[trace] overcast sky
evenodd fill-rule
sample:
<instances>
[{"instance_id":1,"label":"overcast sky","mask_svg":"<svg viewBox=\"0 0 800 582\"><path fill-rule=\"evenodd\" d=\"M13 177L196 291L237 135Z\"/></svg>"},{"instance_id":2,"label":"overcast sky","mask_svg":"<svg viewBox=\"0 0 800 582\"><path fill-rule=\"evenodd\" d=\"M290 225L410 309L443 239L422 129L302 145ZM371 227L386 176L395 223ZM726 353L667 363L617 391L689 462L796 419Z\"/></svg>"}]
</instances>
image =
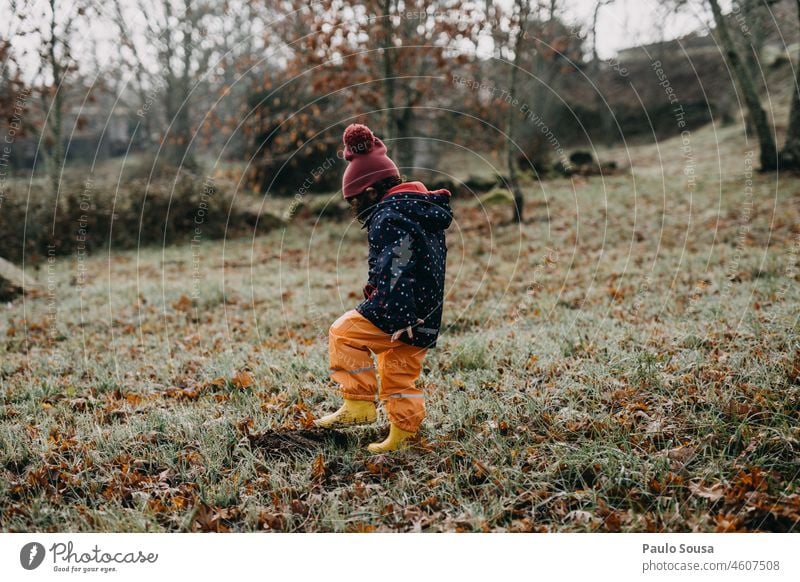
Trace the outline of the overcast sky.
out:
<instances>
[{"instance_id":1,"label":"overcast sky","mask_svg":"<svg viewBox=\"0 0 800 582\"><path fill-rule=\"evenodd\" d=\"M698 12L699 2L690 3L688 7L681 10L681 14L675 14L665 7L666 2L653 0L616 0L613 4L603 7L600 12L598 22L598 47L601 58L611 58L621 49L648 43L676 38L699 29L706 30L708 25L708 16ZM579 23L590 23L597 0L568 0L565 5L564 16L566 20ZM721 4L727 9L731 2L723 0Z\"/></svg>"}]
</instances>

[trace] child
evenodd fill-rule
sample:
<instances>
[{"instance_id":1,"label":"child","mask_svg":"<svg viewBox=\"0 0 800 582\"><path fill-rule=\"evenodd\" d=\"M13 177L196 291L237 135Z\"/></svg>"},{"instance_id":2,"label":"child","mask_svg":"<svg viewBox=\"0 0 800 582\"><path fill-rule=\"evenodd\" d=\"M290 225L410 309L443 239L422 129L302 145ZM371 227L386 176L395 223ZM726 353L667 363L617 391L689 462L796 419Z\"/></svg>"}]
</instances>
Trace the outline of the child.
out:
<instances>
[{"instance_id":1,"label":"child","mask_svg":"<svg viewBox=\"0 0 800 582\"><path fill-rule=\"evenodd\" d=\"M365 125L352 124L344 132L345 158L349 163L343 176L343 194L368 232L369 250L369 274L363 302L337 319L330 328L329 339L330 365L333 378L340 386L345 402L339 410L316 421L317 426L328 428L370 423L376 420L375 398L378 387L371 352L377 354L377 370L381 380L380 396L391 422L389 435L383 442L370 444L367 449L374 454L405 448L416 434L425 414L423 391L415 386L427 349L435 346L441 324L446 255L445 232L452 219L448 190L428 191L421 182L403 182L395 164L386 154L386 147Z\"/></svg>"}]
</instances>

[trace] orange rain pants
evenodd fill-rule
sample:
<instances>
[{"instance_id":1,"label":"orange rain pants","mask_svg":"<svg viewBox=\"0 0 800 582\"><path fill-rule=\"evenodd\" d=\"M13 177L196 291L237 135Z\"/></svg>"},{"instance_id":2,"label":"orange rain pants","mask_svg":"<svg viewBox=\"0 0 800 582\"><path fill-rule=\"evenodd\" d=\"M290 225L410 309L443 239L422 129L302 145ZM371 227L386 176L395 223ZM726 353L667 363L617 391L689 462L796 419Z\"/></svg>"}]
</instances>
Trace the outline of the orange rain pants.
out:
<instances>
[{"instance_id":1,"label":"orange rain pants","mask_svg":"<svg viewBox=\"0 0 800 582\"><path fill-rule=\"evenodd\" d=\"M419 377L426 349L407 344L399 340L393 341L390 334L384 332L355 310L350 310L334 322L329 331L329 347L331 376L340 386L343 397L350 400L374 401L378 390L376 374L371 352L377 354L377 367L381 382L380 397L391 423L408 432L416 432L425 416L424 396L421 390L415 386L415 380Z\"/></svg>"}]
</instances>

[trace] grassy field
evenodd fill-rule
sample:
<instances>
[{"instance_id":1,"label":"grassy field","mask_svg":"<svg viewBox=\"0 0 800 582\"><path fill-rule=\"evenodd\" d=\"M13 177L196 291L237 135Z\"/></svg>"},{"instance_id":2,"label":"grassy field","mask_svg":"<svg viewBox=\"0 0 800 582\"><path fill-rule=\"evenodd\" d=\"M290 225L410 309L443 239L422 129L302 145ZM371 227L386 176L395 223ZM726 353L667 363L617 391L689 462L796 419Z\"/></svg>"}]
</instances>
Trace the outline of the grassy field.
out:
<instances>
[{"instance_id":1,"label":"grassy field","mask_svg":"<svg viewBox=\"0 0 800 582\"><path fill-rule=\"evenodd\" d=\"M800 371L798 261L800 254L800 179L752 173L758 157L745 149L741 128L695 131L686 144L679 138L653 146L607 152L622 165L616 176L551 180L529 188L526 224L508 225L509 208L483 206L466 194L454 201L444 328L439 347L429 353L422 379L429 411L418 447L392 456L368 456L364 445L381 435L383 426L322 435L308 428L314 417L333 410L340 401L327 373L327 330L336 317L357 303L366 273L366 240L357 223L301 219L266 236L177 247L57 259L39 268L40 292L5 307L0 322L0 524L5 531L692 531L798 530L800 526ZM286 200L268 203L278 213Z\"/></svg>"}]
</instances>

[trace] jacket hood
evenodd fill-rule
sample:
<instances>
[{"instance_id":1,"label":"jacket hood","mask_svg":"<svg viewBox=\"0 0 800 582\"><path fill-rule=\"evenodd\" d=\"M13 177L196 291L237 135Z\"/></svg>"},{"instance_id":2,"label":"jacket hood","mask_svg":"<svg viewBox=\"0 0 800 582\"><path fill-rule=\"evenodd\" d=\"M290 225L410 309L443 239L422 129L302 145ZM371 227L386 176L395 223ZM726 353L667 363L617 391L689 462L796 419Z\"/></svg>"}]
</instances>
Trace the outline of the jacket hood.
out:
<instances>
[{"instance_id":1,"label":"jacket hood","mask_svg":"<svg viewBox=\"0 0 800 582\"><path fill-rule=\"evenodd\" d=\"M403 183L390 189L378 204L375 209L391 203L393 210L420 224L424 229L433 232L445 230L450 226L453 217L449 202L451 193L445 189L430 191L419 181ZM374 211L364 224L365 228L376 213Z\"/></svg>"}]
</instances>

